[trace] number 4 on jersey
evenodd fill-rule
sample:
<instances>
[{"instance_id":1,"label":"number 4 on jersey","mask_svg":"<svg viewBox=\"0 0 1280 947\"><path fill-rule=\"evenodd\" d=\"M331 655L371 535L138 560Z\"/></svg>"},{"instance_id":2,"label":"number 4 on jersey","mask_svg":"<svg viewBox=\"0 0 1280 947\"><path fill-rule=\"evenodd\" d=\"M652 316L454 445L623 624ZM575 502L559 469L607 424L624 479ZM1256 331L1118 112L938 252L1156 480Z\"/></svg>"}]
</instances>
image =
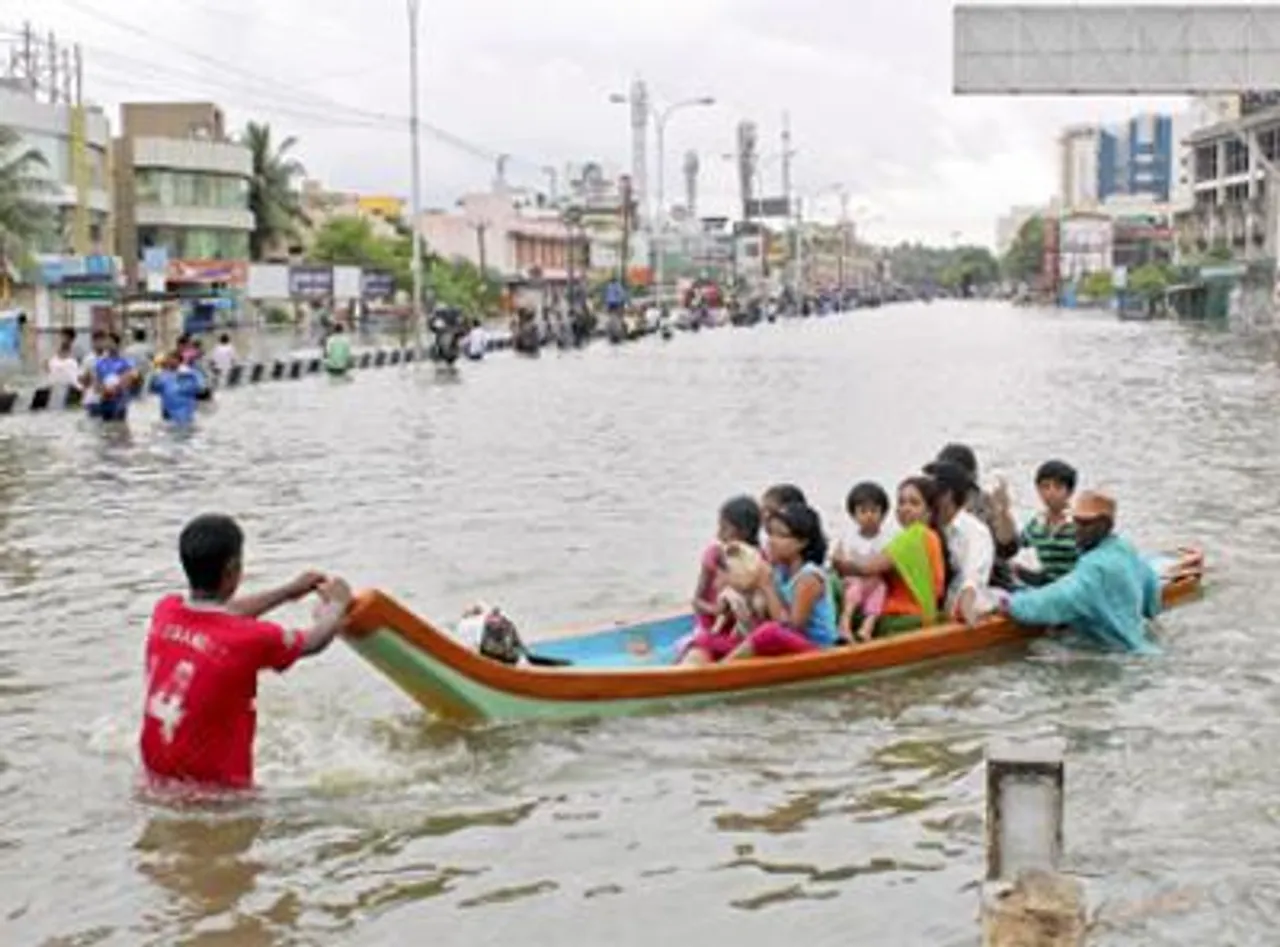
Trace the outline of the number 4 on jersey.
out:
<instances>
[{"instance_id":1,"label":"number 4 on jersey","mask_svg":"<svg viewBox=\"0 0 1280 947\"><path fill-rule=\"evenodd\" d=\"M195 668L193 661L178 661L162 686L152 689L146 705L146 715L160 723L161 733L165 743L172 743L177 729L185 715L184 701L194 676Z\"/></svg>"}]
</instances>

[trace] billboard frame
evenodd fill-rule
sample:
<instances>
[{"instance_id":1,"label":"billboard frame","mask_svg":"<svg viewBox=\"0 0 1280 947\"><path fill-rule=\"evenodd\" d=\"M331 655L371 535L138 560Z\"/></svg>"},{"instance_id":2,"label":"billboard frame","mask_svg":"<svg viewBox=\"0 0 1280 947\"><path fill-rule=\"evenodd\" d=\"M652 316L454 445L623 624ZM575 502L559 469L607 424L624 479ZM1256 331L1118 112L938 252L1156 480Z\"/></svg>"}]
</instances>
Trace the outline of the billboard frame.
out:
<instances>
[{"instance_id":1,"label":"billboard frame","mask_svg":"<svg viewBox=\"0 0 1280 947\"><path fill-rule=\"evenodd\" d=\"M1280 6L1244 5L1086 5L1060 4L957 4L954 10L953 92L962 95L1184 95L1280 89Z\"/></svg>"}]
</instances>

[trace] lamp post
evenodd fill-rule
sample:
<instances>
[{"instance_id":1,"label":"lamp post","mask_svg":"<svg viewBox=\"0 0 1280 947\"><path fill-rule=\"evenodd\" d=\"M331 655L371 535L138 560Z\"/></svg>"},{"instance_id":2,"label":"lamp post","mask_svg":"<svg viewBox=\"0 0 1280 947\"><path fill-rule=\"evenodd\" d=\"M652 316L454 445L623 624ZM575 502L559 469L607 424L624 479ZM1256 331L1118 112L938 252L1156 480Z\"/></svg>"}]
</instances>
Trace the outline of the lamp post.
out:
<instances>
[{"instance_id":1,"label":"lamp post","mask_svg":"<svg viewBox=\"0 0 1280 947\"><path fill-rule=\"evenodd\" d=\"M665 180L665 132L667 123L674 113L680 110L693 107L708 107L716 104L713 96L701 96L678 101L661 110L650 108L649 115L655 126L657 157L657 200L656 213L650 216L650 240L656 251L655 288L659 298L663 290L665 266L663 248L654 233L655 225L659 235L665 232L666 215L664 186ZM610 101L616 104L626 104L631 101L627 96L617 93L610 96Z\"/></svg>"},{"instance_id":2,"label":"lamp post","mask_svg":"<svg viewBox=\"0 0 1280 947\"><path fill-rule=\"evenodd\" d=\"M410 127L412 172L411 195L411 225L412 255L411 262L413 305L412 309L417 345L420 351L423 345L423 258L419 225L421 209L420 143L419 138L419 64L418 25L420 0L407 0L409 27L410 65Z\"/></svg>"}]
</instances>

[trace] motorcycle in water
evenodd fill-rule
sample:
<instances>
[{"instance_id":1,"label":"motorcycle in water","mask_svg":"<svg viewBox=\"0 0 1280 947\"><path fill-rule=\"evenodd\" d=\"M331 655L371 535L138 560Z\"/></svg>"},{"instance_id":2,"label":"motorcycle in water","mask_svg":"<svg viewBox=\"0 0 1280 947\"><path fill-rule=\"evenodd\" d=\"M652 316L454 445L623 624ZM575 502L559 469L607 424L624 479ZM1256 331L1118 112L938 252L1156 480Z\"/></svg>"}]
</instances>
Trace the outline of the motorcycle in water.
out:
<instances>
[{"instance_id":1,"label":"motorcycle in water","mask_svg":"<svg viewBox=\"0 0 1280 947\"><path fill-rule=\"evenodd\" d=\"M428 325L433 337L430 352L431 359L440 364L451 367L457 362L462 350L462 340L465 334L461 312L457 309L440 307L436 310Z\"/></svg>"}]
</instances>

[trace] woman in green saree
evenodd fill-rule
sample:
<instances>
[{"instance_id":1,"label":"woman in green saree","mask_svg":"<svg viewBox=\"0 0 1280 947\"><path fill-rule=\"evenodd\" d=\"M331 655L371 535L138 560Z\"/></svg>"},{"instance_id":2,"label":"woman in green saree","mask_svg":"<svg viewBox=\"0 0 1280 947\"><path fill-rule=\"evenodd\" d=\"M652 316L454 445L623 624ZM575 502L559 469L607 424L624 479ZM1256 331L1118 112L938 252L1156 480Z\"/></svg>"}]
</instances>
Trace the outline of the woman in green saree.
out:
<instances>
[{"instance_id":1,"label":"woman in green saree","mask_svg":"<svg viewBox=\"0 0 1280 947\"><path fill-rule=\"evenodd\" d=\"M881 576L888 587L876 634L882 636L929 626L937 621L938 603L945 589L945 558L941 539L931 526L933 502L937 492L933 481L926 477L912 477L902 482L898 489L896 513L901 529L880 553L867 556L847 554L832 563L841 576Z\"/></svg>"}]
</instances>

